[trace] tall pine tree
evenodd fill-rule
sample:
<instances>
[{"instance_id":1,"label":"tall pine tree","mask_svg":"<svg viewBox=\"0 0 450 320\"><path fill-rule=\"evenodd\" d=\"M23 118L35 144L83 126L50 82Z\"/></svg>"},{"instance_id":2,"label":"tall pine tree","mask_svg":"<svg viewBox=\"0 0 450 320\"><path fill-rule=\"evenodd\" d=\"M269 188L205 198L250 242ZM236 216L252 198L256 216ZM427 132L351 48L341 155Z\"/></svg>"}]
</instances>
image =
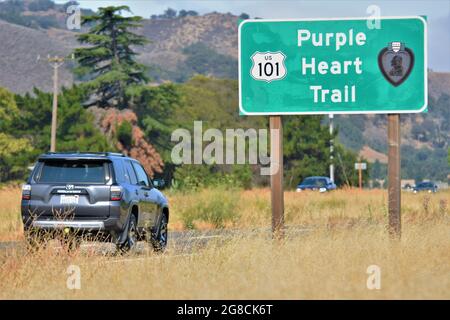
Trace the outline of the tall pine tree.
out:
<instances>
[{"instance_id":1,"label":"tall pine tree","mask_svg":"<svg viewBox=\"0 0 450 320\"><path fill-rule=\"evenodd\" d=\"M89 105L96 104L101 107L113 106L121 108L127 107L127 99L126 90L130 85L143 83L147 81L145 74L145 66L135 61L136 52L131 48L143 45L147 42L146 38L128 30L140 27L141 17L136 16L125 17L120 14L124 11L131 12L128 6L111 6L100 8L96 14L89 16L83 16L82 25L92 25L89 31L78 36L78 40L81 44L89 46L76 49L75 53L79 66L75 69L76 73L89 79L84 85L92 96Z\"/></svg>"}]
</instances>

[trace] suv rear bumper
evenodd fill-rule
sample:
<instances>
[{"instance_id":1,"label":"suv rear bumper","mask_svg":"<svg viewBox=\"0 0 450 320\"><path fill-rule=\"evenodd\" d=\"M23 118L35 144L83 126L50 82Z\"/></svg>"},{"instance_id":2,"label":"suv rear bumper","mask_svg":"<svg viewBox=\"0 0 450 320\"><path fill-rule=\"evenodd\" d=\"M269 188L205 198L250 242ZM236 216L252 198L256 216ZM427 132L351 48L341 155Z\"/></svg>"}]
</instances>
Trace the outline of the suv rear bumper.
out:
<instances>
[{"instance_id":1,"label":"suv rear bumper","mask_svg":"<svg viewBox=\"0 0 450 320\"><path fill-rule=\"evenodd\" d=\"M122 233L124 226L119 217L111 217L104 219L99 218L85 219L57 219L45 217L34 218L34 219L29 216L23 216L24 229L25 231L42 229L43 230L62 230L69 227L70 229L81 233L95 233L99 232L103 233L107 233L115 236Z\"/></svg>"},{"instance_id":2,"label":"suv rear bumper","mask_svg":"<svg viewBox=\"0 0 450 320\"><path fill-rule=\"evenodd\" d=\"M120 201L111 201L108 205L108 216L101 216L105 213L101 210L96 215L92 210L88 212L93 215L90 217L82 207L77 207L75 212L67 215L67 217L62 214L58 217L58 210L46 205L35 206L33 203L34 200L22 200L22 204L21 211L22 219L25 229L33 228L52 229L62 229L68 227L72 229L82 230L103 231L120 233L123 229L125 221L125 216L123 213ZM33 213L29 208L34 206L38 209L36 214Z\"/></svg>"},{"instance_id":3,"label":"suv rear bumper","mask_svg":"<svg viewBox=\"0 0 450 320\"><path fill-rule=\"evenodd\" d=\"M72 221L40 220L36 220L32 222L32 227L40 228L45 229L52 229L67 228L67 227L75 229L84 230L105 230L105 225L104 221Z\"/></svg>"}]
</instances>

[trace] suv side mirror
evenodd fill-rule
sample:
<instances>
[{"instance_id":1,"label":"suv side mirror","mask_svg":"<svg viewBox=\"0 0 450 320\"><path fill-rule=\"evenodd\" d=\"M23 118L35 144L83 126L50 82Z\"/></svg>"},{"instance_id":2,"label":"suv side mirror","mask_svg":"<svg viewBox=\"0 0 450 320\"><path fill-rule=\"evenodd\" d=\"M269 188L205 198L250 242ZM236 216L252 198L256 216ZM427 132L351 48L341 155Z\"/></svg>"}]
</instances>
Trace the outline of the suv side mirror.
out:
<instances>
[{"instance_id":1,"label":"suv side mirror","mask_svg":"<svg viewBox=\"0 0 450 320\"><path fill-rule=\"evenodd\" d=\"M153 182L154 187L158 189L163 189L165 186L165 180L163 179L154 179Z\"/></svg>"}]
</instances>

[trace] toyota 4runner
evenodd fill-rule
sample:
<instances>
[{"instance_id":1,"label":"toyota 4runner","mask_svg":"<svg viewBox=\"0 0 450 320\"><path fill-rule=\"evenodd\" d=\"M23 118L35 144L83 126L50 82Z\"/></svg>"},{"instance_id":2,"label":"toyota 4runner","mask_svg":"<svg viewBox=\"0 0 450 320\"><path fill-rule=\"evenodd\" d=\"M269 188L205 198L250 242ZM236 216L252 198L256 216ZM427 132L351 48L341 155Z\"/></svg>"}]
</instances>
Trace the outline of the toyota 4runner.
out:
<instances>
[{"instance_id":1,"label":"toyota 4runner","mask_svg":"<svg viewBox=\"0 0 450 320\"><path fill-rule=\"evenodd\" d=\"M75 235L77 239L85 235L95 235L97 239L114 242L122 250L127 251L133 248L138 240L147 240L156 251L163 251L167 244L169 212L167 199L160 191L156 189L140 163L136 160L118 153L47 153L40 156L27 182L22 188L21 212L28 244L35 244L40 237L35 237L45 232L58 232Z\"/></svg>"}]
</instances>

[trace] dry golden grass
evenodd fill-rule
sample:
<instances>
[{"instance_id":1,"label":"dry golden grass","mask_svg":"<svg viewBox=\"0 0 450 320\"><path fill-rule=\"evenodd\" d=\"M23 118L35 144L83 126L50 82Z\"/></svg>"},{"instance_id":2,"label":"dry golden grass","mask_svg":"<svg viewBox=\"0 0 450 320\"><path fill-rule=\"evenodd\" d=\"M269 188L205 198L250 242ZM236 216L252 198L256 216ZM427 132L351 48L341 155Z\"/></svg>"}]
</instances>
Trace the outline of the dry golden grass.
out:
<instances>
[{"instance_id":1,"label":"dry golden grass","mask_svg":"<svg viewBox=\"0 0 450 320\"><path fill-rule=\"evenodd\" d=\"M124 257L111 257L75 252L68 254L59 253L50 248L31 255L26 255L18 251L0 251L0 298L82 299L86 298L103 299L129 298L144 299L213 299L217 298L294 299L387 299L450 298L450 219L448 206L449 192L427 195L403 193L403 235L400 242L389 240L385 228L387 210L385 191L342 190L328 194L287 192L286 197L286 219L289 225L302 225L313 230L300 235L289 235L284 242L274 242L262 235L235 237L223 242L210 242L206 248L196 250L190 255L181 255L171 250L161 255L152 254ZM202 221L191 212L199 209L197 203L212 209L219 205L211 199L219 195L224 207L236 212L220 223L225 227L270 226L269 190L236 191L212 190L189 195L168 192L172 211L172 228L183 228L184 214L193 216L194 226L212 227L218 220ZM0 223L1 239L14 239L20 237L18 211L13 203L17 204L18 192L2 190L0 194L2 212L10 212ZM368 275L366 271L371 264L381 267L381 290L368 290L366 286ZM81 290L69 290L66 285L68 275L66 271L69 265L78 265L81 270ZM211 218L202 213L199 218ZM235 204L226 203L234 198Z\"/></svg>"},{"instance_id":2,"label":"dry golden grass","mask_svg":"<svg viewBox=\"0 0 450 320\"><path fill-rule=\"evenodd\" d=\"M22 223L20 215L20 204L21 190L18 188L0 188L0 241L7 241L21 239L23 235L22 228Z\"/></svg>"},{"instance_id":3,"label":"dry golden grass","mask_svg":"<svg viewBox=\"0 0 450 320\"><path fill-rule=\"evenodd\" d=\"M327 193L309 192L285 192L285 216L286 224L295 225L326 225L330 227L337 225L351 225L361 223L385 223L387 218L387 191L377 189L371 190L345 189ZM192 194L168 193L170 207L172 211L171 222L172 229L185 229L185 217L196 217L200 220L194 220L194 226L198 225L207 228L208 224L202 219L204 215L197 214L205 207L220 212L227 208L225 216L229 219L222 221L224 227L241 228L267 227L270 223L271 218L270 189L257 189L245 191L214 189L216 190L205 190ZM450 189L435 194L402 192L402 204L403 220L407 223L420 219L427 219L428 216L447 215L450 198ZM215 224L209 224L210 229Z\"/></svg>"}]
</instances>

